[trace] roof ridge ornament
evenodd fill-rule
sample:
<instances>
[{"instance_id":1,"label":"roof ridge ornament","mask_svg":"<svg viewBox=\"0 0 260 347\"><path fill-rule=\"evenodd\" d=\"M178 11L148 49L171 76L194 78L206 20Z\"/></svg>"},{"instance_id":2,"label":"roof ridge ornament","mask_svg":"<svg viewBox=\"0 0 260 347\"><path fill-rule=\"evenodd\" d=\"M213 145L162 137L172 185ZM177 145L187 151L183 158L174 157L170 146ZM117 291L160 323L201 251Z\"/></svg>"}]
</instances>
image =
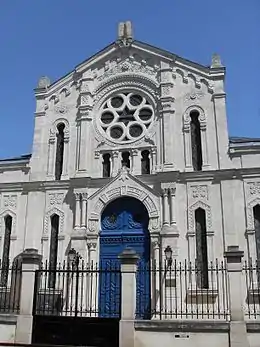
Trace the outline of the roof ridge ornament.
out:
<instances>
[{"instance_id":1,"label":"roof ridge ornament","mask_svg":"<svg viewBox=\"0 0 260 347\"><path fill-rule=\"evenodd\" d=\"M132 25L131 21L128 21L124 22L120 22L118 25L118 33L117 44L121 47L125 47L130 46L133 40L133 32Z\"/></svg>"},{"instance_id":2,"label":"roof ridge ornament","mask_svg":"<svg viewBox=\"0 0 260 347\"><path fill-rule=\"evenodd\" d=\"M211 68L218 68L223 67L222 63L221 62L221 58L219 54L215 53L212 55Z\"/></svg>"}]
</instances>

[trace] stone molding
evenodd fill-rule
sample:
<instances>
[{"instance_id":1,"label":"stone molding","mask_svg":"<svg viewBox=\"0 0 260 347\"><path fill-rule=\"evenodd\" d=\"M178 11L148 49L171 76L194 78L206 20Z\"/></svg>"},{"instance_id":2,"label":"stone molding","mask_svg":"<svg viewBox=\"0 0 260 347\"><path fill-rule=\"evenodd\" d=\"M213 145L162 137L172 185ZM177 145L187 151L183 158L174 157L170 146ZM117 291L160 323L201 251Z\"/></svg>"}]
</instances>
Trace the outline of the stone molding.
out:
<instances>
[{"instance_id":1,"label":"stone molding","mask_svg":"<svg viewBox=\"0 0 260 347\"><path fill-rule=\"evenodd\" d=\"M205 210L206 218L206 225L207 235L209 232L211 236L213 232L212 229L212 220L211 207L207 204L205 202L198 200L200 201L197 201L190 206L189 205L188 214L188 229L191 233L195 232L195 210L199 208L201 208Z\"/></svg>"},{"instance_id":2,"label":"stone molding","mask_svg":"<svg viewBox=\"0 0 260 347\"><path fill-rule=\"evenodd\" d=\"M129 170L126 168L122 168L116 177L107 185L99 190L89 197L88 204L90 212L88 222L88 228L90 232L95 233L99 232L100 221L100 217L102 212L107 205L112 201L123 196L133 197L141 201L145 206L150 217L149 222L149 229L151 233L158 231L159 227L159 218L160 214L159 209L159 194L158 194L129 173Z\"/></svg>"},{"instance_id":3,"label":"stone molding","mask_svg":"<svg viewBox=\"0 0 260 347\"><path fill-rule=\"evenodd\" d=\"M5 209L0 213L0 238L4 237L5 233L5 217L9 215L12 217L12 224L11 235L11 239L16 240L17 236L16 226L17 222L17 216L15 211L9 208Z\"/></svg>"},{"instance_id":4,"label":"stone molding","mask_svg":"<svg viewBox=\"0 0 260 347\"><path fill-rule=\"evenodd\" d=\"M51 232L51 228L50 217L55 214L57 214L59 217L59 236L62 236L64 233L64 223L65 215L63 211L56 207L53 207L45 214L44 223L43 237L50 237Z\"/></svg>"}]
</instances>

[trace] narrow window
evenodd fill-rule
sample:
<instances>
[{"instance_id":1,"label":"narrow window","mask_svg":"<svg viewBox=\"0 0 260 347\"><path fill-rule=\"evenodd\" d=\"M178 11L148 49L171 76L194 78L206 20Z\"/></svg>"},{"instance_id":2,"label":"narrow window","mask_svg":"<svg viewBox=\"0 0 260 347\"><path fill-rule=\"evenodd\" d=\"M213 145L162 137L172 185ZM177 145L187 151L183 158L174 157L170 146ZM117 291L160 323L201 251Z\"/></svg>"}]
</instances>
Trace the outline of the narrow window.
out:
<instances>
[{"instance_id":1,"label":"narrow window","mask_svg":"<svg viewBox=\"0 0 260 347\"><path fill-rule=\"evenodd\" d=\"M123 152L122 155L122 159L121 164L122 162L122 167L124 167L124 166L128 168L130 168L130 153L128 152Z\"/></svg>"},{"instance_id":2,"label":"narrow window","mask_svg":"<svg viewBox=\"0 0 260 347\"><path fill-rule=\"evenodd\" d=\"M259 204L255 206L254 205L253 211L254 219L255 235L256 249L256 253L258 264L260 264L260 206Z\"/></svg>"},{"instance_id":3,"label":"narrow window","mask_svg":"<svg viewBox=\"0 0 260 347\"><path fill-rule=\"evenodd\" d=\"M111 173L111 155L108 153L107 153L103 155L103 177L110 177Z\"/></svg>"},{"instance_id":4,"label":"narrow window","mask_svg":"<svg viewBox=\"0 0 260 347\"><path fill-rule=\"evenodd\" d=\"M7 284L8 279L9 263L10 243L11 238L12 222L12 217L9 215L7 215L4 220L5 224L4 244L3 245L2 265L1 272L1 286L6 286Z\"/></svg>"},{"instance_id":5,"label":"narrow window","mask_svg":"<svg viewBox=\"0 0 260 347\"><path fill-rule=\"evenodd\" d=\"M207 245L206 222L205 210L198 208L195 212L196 237L196 257L198 274L197 278L199 287L204 288L208 288L208 262Z\"/></svg>"},{"instance_id":6,"label":"narrow window","mask_svg":"<svg viewBox=\"0 0 260 347\"><path fill-rule=\"evenodd\" d=\"M196 171L201 171L202 169L202 153L201 138L201 134L199 118L199 113L196 111L194 111L190 113L191 122L190 123L191 138L192 154L192 159L193 169Z\"/></svg>"},{"instance_id":7,"label":"narrow window","mask_svg":"<svg viewBox=\"0 0 260 347\"><path fill-rule=\"evenodd\" d=\"M142 157L141 160L141 170L142 174L150 174L150 154L148 150L145 150L141 152Z\"/></svg>"},{"instance_id":8,"label":"narrow window","mask_svg":"<svg viewBox=\"0 0 260 347\"><path fill-rule=\"evenodd\" d=\"M55 276L57 264L58 243L59 223L59 216L55 213L51 218L51 235L50 242L49 263L49 271L50 269L49 278L49 287L54 289L55 285L56 276Z\"/></svg>"},{"instance_id":9,"label":"narrow window","mask_svg":"<svg viewBox=\"0 0 260 347\"><path fill-rule=\"evenodd\" d=\"M56 180L60 180L62 174L63 166L64 147L64 130L65 126L63 123L59 123L57 127L58 132L57 135L57 142L56 153L55 172L55 178Z\"/></svg>"}]
</instances>

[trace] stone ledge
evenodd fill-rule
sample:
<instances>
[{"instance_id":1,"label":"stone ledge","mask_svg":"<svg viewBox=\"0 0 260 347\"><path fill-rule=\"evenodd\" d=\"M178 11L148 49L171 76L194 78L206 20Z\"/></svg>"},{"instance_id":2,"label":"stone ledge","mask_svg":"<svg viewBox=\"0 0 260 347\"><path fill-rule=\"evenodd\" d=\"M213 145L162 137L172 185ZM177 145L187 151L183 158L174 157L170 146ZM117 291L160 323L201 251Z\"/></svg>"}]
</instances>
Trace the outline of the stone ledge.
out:
<instances>
[{"instance_id":1,"label":"stone ledge","mask_svg":"<svg viewBox=\"0 0 260 347\"><path fill-rule=\"evenodd\" d=\"M256 321L252 322L246 322L247 332L258 333L260 333L260 321Z\"/></svg>"},{"instance_id":2,"label":"stone ledge","mask_svg":"<svg viewBox=\"0 0 260 347\"><path fill-rule=\"evenodd\" d=\"M0 314L0 324L5 324L7 325L16 324L17 320L17 315L11 314Z\"/></svg>"},{"instance_id":3,"label":"stone ledge","mask_svg":"<svg viewBox=\"0 0 260 347\"><path fill-rule=\"evenodd\" d=\"M177 321L179 320L174 321L170 320L158 321L153 320L151 321L135 321L135 329L145 331L161 331L170 332L168 331L175 332L179 331L186 332L209 332L213 331L224 332L229 332L229 322L223 321Z\"/></svg>"}]
</instances>

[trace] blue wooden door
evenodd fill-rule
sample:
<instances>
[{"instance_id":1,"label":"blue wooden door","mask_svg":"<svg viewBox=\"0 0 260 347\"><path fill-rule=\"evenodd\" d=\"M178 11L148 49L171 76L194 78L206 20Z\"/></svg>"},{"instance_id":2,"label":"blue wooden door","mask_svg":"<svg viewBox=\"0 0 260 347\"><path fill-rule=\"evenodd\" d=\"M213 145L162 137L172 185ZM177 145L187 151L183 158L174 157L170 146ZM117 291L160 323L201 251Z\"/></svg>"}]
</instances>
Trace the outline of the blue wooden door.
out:
<instances>
[{"instance_id":1,"label":"blue wooden door","mask_svg":"<svg viewBox=\"0 0 260 347\"><path fill-rule=\"evenodd\" d=\"M150 256L150 242L148 230L148 214L143 204L139 201L133 198L122 198L114 201L103 211L102 218L100 240L100 264L101 272L99 290L99 300L100 316L107 317L120 317L121 288L120 275L116 272L120 270L120 262L117 256L126 248L130 248L135 250L140 258L138 264L136 296L137 296L136 307L136 316L140 319L148 319L150 314L150 274L149 270Z\"/></svg>"}]
</instances>

